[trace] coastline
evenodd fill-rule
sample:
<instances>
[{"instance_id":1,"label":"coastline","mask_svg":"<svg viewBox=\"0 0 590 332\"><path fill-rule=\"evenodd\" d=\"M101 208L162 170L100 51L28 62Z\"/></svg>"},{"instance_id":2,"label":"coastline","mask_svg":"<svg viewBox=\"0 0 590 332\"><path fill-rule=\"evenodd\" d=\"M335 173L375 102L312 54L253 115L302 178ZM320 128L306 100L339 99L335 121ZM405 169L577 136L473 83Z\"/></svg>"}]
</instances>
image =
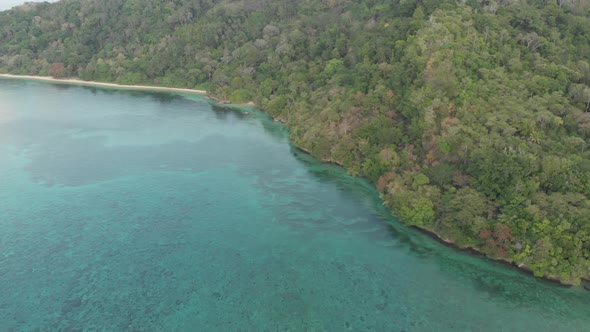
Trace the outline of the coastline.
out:
<instances>
[{"instance_id":1,"label":"coastline","mask_svg":"<svg viewBox=\"0 0 590 332\"><path fill-rule=\"evenodd\" d=\"M100 87L126 90L185 93L195 94L205 96L213 102L221 106L228 107L256 107L255 103L251 101L241 104L232 103L226 100L222 100L211 96L207 96L207 91L203 90L140 85L125 85L113 83L108 83L92 81L86 81L74 78L65 78L61 79L48 76L20 75L4 74L0 73L0 79L4 78L9 79L22 79L46 82L51 83L95 87ZM442 236L431 230L424 228L406 224L400 220L399 222L405 226L413 229L445 245L464 252L481 257L481 258L502 264L508 268L512 268L518 270L535 278L556 284L565 287L580 287L590 291L590 280L582 279L580 285L574 285L564 281L557 276L548 275L542 276L535 276L531 270L524 264L519 264L509 259L489 256L476 247L462 247L456 244L451 240L443 238ZM346 169L343 164L331 159L321 159L313 155L311 151L301 146L293 145L299 150L325 163L329 163ZM285 125L287 122L285 118L271 118L276 122Z\"/></svg>"},{"instance_id":2,"label":"coastline","mask_svg":"<svg viewBox=\"0 0 590 332\"><path fill-rule=\"evenodd\" d=\"M156 86L136 85L127 85L112 83L108 83L92 81L86 81L74 78L67 78L61 79L48 76L20 75L4 74L0 74L0 78L15 79L22 79L54 83L95 87L102 87L126 90L153 91L169 92L188 93L202 95L206 95L208 91L202 90L180 88L176 88Z\"/></svg>"},{"instance_id":3,"label":"coastline","mask_svg":"<svg viewBox=\"0 0 590 332\"><path fill-rule=\"evenodd\" d=\"M516 263L516 262L506 258L495 257L489 256L476 247L470 246L458 246L452 241L443 237L431 230L413 225L406 225L411 228L412 228L421 233L444 245L463 252L488 260L492 261L505 266L507 268L514 269L525 274L532 276L532 277L564 287L578 287L578 286L567 283L555 276L550 275L540 276L535 276L532 270L522 263ZM582 287L586 288L585 284L587 281L583 279L582 282Z\"/></svg>"}]
</instances>

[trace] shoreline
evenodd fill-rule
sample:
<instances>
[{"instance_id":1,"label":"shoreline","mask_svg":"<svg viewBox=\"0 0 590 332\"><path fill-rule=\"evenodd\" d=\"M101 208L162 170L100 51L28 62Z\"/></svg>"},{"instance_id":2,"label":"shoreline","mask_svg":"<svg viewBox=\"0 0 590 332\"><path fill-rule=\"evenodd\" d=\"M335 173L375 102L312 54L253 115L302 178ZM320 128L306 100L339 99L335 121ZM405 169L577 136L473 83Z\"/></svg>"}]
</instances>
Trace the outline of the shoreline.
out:
<instances>
[{"instance_id":1,"label":"shoreline","mask_svg":"<svg viewBox=\"0 0 590 332\"><path fill-rule=\"evenodd\" d=\"M582 278L580 285L575 285L564 281L557 276L551 275L535 276L532 270L523 263L518 263L509 259L505 258L489 256L478 248L473 246L468 246L464 247L456 244L452 241L429 229L413 225L409 225L398 219L399 223L404 226L413 229L422 234L445 246L449 247L457 251L466 253L470 255L476 256L481 259L502 265L506 268L515 270L533 278L556 285L556 286L568 288L572 287L576 288L577 287L590 291L590 279L586 279ZM310 150L294 145L293 146L298 150L318 160L323 163L331 164L347 170L343 165L336 161L329 159L320 159L312 154ZM285 122L275 120L275 122L283 123Z\"/></svg>"},{"instance_id":2,"label":"shoreline","mask_svg":"<svg viewBox=\"0 0 590 332\"><path fill-rule=\"evenodd\" d=\"M96 87L112 88L126 90L151 91L169 92L188 93L202 95L207 95L207 91L201 90L182 88L175 88L158 86L136 85L126 85L114 83L108 83L92 81L86 81L74 78L56 78L49 76L19 75L7 74L0 74L0 78L13 79L30 80L62 84Z\"/></svg>"},{"instance_id":3,"label":"shoreline","mask_svg":"<svg viewBox=\"0 0 590 332\"><path fill-rule=\"evenodd\" d=\"M66 78L62 79L46 76L20 75L4 74L0 73L0 79L4 78L9 79L26 79L51 83L95 87L142 91L167 92L188 93L201 95L206 97L211 101L223 107L256 107L255 103L251 101L243 104L236 104L207 95L207 91L203 90L140 85L125 85L113 83L108 83L92 81L86 81L74 78ZM580 287L590 291L590 280L582 279L580 285L574 285L564 282L559 277L550 275L540 276L535 276L531 270L524 264L519 264L509 259L489 256L482 252L477 248L472 246L464 247L458 246L452 241L442 237L434 231L424 228L406 224L400 220L399 223L409 228L412 228L440 243L459 251L478 256L484 259L504 265L507 268L511 268L538 279L558 285L562 287ZM333 164L346 170L346 167L337 161L317 158L308 150L304 148L293 144L298 150L324 163ZM287 121L285 119L272 117L275 122L285 125Z\"/></svg>"},{"instance_id":4,"label":"shoreline","mask_svg":"<svg viewBox=\"0 0 590 332\"><path fill-rule=\"evenodd\" d=\"M441 236L435 232L428 229L413 225L405 225L414 229L420 233L425 235L438 242L446 246L462 252L500 264L507 268L515 270L537 279L563 287L585 287L586 280L582 279L582 284L578 286L563 282L562 280L557 277L549 275L541 276L535 276L532 271L526 265L517 263L509 259L489 256L476 247L470 246L463 247L457 245L452 241Z\"/></svg>"}]
</instances>

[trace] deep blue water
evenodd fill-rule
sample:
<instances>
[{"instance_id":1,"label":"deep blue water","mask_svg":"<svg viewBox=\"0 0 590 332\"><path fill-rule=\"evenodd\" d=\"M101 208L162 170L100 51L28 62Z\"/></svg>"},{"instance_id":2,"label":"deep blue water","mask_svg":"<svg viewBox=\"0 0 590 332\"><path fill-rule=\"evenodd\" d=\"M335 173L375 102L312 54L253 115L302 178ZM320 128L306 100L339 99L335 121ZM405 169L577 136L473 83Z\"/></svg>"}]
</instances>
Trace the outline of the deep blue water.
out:
<instances>
[{"instance_id":1,"label":"deep blue water","mask_svg":"<svg viewBox=\"0 0 590 332\"><path fill-rule=\"evenodd\" d=\"M381 205L377 193L365 181L351 177L338 168L315 161L290 146L286 130L257 112L214 107L198 97L99 89L0 79L0 331L488 331L590 331L590 292L547 283L506 267L450 249L397 223Z\"/></svg>"}]
</instances>

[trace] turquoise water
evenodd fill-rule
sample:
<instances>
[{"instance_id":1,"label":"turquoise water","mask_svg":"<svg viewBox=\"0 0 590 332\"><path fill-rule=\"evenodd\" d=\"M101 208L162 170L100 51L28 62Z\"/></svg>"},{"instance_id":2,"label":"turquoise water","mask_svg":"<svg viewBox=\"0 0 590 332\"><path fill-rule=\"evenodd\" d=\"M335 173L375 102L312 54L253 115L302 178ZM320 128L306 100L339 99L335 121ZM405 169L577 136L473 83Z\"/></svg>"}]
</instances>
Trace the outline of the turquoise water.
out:
<instances>
[{"instance_id":1,"label":"turquoise water","mask_svg":"<svg viewBox=\"0 0 590 332\"><path fill-rule=\"evenodd\" d=\"M316 162L289 146L286 130L256 112L214 107L197 97L86 88L13 80L0 80L0 331L446 331L590 331L590 292L552 285L499 265L449 249L397 223L381 206L377 193L364 181L350 177L338 168Z\"/></svg>"}]
</instances>

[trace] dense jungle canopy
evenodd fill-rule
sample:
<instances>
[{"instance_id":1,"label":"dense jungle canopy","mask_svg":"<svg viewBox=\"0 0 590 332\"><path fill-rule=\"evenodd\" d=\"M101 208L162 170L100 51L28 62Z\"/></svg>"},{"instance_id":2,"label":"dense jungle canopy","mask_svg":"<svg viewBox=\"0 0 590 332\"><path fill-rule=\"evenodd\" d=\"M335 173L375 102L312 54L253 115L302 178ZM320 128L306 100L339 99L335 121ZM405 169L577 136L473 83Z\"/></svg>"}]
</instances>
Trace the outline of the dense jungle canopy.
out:
<instances>
[{"instance_id":1,"label":"dense jungle canopy","mask_svg":"<svg viewBox=\"0 0 590 332\"><path fill-rule=\"evenodd\" d=\"M293 143L320 159L343 165L351 174L366 177L377 186L385 203L402 222L431 231L460 247L474 247L491 257L508 260L534 271L535 275L561 279L562 283L577 284L590 277L590 21L590 1L580 0L241 0L63 0L57 3L31 3L0 13L0 73L73 77L95 81L206 89L213 97L238 103L250 101L289 128Z\"/></svg>"}]
</instances>

